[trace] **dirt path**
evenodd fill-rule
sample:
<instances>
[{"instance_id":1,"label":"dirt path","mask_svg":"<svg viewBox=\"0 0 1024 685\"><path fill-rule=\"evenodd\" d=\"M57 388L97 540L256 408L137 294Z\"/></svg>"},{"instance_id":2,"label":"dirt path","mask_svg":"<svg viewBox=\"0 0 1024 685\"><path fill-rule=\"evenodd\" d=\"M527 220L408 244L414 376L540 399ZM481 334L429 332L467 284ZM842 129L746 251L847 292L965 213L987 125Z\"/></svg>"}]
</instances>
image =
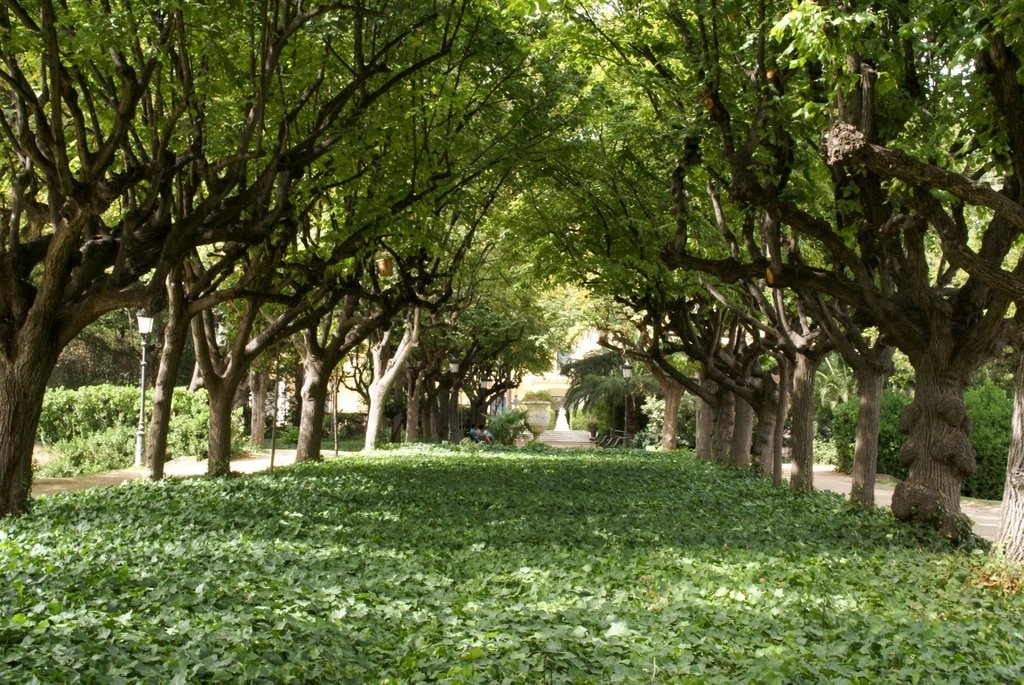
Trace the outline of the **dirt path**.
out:
<instances>
[{"instance_id":1,"label":"dirt path","mask_svg":"<svg viewBox=\"0 0 1024 685\"><path fill-rule=\"evenodd\" d=\"M974 521L973 529L976 535L995 542L998 532L998 527L1002 503L968 498L961 498L961 510ZM835 492L848 497L852 487L852 479L850 475L837 472L832 465L814 465L814 489ZM875 495L876 506L891 506L893 492L897 481L887 476L880 476L876 482ZM783 468L784 477L788 480L790 465L786 463Z\"/></svg>"},{"instance_id":2,"label":"dirt path","mask_svg":"<svg viewBox=\"0 0 1024 685\"><path fill-rule=\"evenodd\" d=\"M73 478L34 478L32 495L39 496L61 492L81 490L94 487L115 486L131 480L148 478L148 472L142 468L133 468ZM984 538L994 541L997 537L1001 503L964 498L961 502L962 510L973 520L975 533ZM851 476L837 472L831 465L815 465L814 484L816 489L836 492L848 497L852 485ZM206 474L206 462L185 457L173 460L166 464L165 472L168 477L186 477ZM252 473L268 469L270 465L270 454L255 454L232 460L231 469L239 473ZM882 476L876 485L876 505L890 507L895 481ZM281 466L294 463L296 452L292 450L277 450L274 456L274 465ZM789 464L784 465L784 478L789 478Z\"/></svg>"},{"instance_id":3,"label":"dirt path","mask_svg":"<svg viewBox=\"0 0 1024 685\"><path fill-rule=\"evenodd\" d=\"M148 469L139 467L70 478L33 478L32 496L38 496L56 493L81 490L95 487L116 486L128 481L148 478ZM182 457L168 462L165 466L165 476L170 477L184 477L205 475L207 471L207 464L205 460L200 461L190 457ZM255 454L231 460L231 470L238 473L251 473L270 469L271 454ZM295 450L278 449L274 456L274 466L293 464L295 460Z\"/></svg>"}]
</instances>

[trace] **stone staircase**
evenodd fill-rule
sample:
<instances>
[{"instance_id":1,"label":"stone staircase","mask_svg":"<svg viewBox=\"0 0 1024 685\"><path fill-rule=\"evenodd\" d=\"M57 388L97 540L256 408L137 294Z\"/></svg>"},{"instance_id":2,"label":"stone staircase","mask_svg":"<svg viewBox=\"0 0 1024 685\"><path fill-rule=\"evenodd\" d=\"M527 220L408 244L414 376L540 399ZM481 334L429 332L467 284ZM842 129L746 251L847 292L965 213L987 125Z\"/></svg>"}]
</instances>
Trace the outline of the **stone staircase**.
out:
<instances>
[{"instance_id":1,"label":"stone staircase","mask_svg":"<svg viewBox=\"0 0 1024 685\"><path fill-rule=\"evenodd\" d=\"M570 430L547 430L539 436L539 441L547 445L554 447L593 447L594 443L590 439L588 431Z\"/></svg>"}]
</instances>

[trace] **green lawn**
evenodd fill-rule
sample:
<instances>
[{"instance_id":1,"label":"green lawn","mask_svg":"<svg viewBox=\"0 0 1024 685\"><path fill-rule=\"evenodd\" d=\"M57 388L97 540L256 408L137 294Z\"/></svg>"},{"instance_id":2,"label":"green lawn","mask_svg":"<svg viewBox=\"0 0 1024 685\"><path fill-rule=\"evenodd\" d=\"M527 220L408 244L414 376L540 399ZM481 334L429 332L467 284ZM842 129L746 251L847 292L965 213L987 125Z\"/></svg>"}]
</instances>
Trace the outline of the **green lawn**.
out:
<instances>
[{"instance_id":1,"label":"green lawn","mask_svg":"<svg viewBox=\"0 0 1024 685\"><path fill-rule=\"evenodd\" d=\"M858 513L832 494L798 497L753 477L698 463L685 455L597 451L453 451L420 447L222 480L196 479L135 484L41 499L28 518L0 521L0 683L49 682L578 683L800 683L1019 682L1024 680L1024 598L991 586L999 568L980 553L949 552L928 534L895 527L888 512Z\"/></svg>"}]
</instances>

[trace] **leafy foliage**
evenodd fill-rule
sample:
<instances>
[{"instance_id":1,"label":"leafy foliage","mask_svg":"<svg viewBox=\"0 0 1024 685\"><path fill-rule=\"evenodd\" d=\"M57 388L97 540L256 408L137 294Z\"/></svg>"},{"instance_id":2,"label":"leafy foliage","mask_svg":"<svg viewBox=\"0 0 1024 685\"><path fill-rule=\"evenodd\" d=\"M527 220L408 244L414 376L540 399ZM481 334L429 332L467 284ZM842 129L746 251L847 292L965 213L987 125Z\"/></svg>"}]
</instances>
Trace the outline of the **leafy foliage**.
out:
<instances>
[{"instance_id":1,"label":"leafy foliage","mask_svg":"<svg viewBox=\"0 0 1024 685\"><path fill-rule=\"evenodd\" d=\"M488 451L456 453L436 447L383 452L234 479L188 479L131 485L42 498L30 515L0 523L0 682L264 682L641 683L1017 681L1024 677L1021 604L989 560L947 552L931 533L895 525L887 512L852 510L835 494L800 497L751 475L717 468L676 452L657 456L623 451Z\"/></svg>"},{"instance_id":2,"label":"leafy foliage","mask_svg":"<svg viewBox=\"0 0 1024 685\"><path fill-rule=\"evenodd\" d=\"M57 456L43 464L37 473L44 477L69 477L127 468L134 463L134 448L136 440L136 427L124 425L113 425L88 434L78 435L58 442L53 446Z\"/></svg>"},{"instance_id":3,"label":"leafy foliage","mask_svg":"<svg viewBox=\"0 0 1024 685\"><path fill-rule=\"evenodd\" d=\"M491 416L488 420L487 427L493 435L495 443L506 445L514 444L515 439L527 431L526 420L526 412L518 410L508 410Z\"/></svg>"},{"instance_id":4,"label":"leafy foliage","mask_svg":"<svg viewBox=\"0 0 1024 685\"><path fill-rule=\"evenodd\" d=\"M976 451L977 469L973 476L964 481L963 495L993 500L1002 499L1010 444L1013 402L1006 391L989 380L965 391L965 402L972 427L970 438Z\"/></svg>"}]
</instances>

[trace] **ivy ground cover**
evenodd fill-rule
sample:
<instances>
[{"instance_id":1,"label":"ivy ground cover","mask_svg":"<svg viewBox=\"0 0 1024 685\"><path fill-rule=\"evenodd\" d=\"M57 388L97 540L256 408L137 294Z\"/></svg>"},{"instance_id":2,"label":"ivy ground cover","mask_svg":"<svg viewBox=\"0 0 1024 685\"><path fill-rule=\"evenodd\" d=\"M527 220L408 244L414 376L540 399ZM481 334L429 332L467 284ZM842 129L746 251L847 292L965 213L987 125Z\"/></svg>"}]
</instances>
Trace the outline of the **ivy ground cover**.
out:
<instances>
[{"instance_id":1,"label":"ivy ground cover","mask_svg":"<svg viewBox=\"0 0 1024 685\"><path fill-rule=\"evenodd\" d=\"M237 478L168 480L42 498L28 517L0 522L0 683L256 682L367 683L797 683L1024 682L1024 599L992 581L995 572L983 554L951 553L927 534L895 526L887 512L858 513L832 494L801 498L752 476L705 465L684 454L661 455L623 451L495 451L463 453L426 448L385 452Z\"/></svg>"}]
</instances>

